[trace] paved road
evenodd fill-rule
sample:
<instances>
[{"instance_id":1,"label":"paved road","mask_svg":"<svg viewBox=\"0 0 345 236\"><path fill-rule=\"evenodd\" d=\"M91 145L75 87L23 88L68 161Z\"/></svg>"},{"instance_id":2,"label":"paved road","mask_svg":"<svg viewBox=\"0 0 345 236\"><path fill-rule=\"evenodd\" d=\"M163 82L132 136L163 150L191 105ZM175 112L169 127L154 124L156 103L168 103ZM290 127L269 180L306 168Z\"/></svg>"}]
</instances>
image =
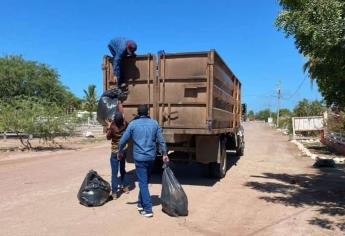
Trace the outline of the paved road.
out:
<instances>
[{"instance_id":1,"label":"paved road","mask_svg":"<svg viewBox=\"0 0 345 236\"><path fill-rule=\"evenodd\" d=\"M261 123L245 123L246 141L245 155L241 158L231 157L231 166L225 179L217 181L204 177L204 168L197 166L177 166L175 172L188 195L190 215L184 218L172 218L162 213L159 198L161 188L160 176L156 175L150 187L154 206L154 218L146 219L139 215L135 207L138 188L134 189L131 193L97 208L87 208L79 205L76 195L84 176L89 169L95 169L110 181L109 150L105 145L81 151L71 151L21 159L0 161L0 235L341 235L345 235L344 180L344 167L321 171L311 168L312 161L305 157L301 157L294 145L288 142L287 138ZM128 170L132 170L133 166L128 164ZM132 173L131 179L136 179Z\"/></svg>"}]
</instances>

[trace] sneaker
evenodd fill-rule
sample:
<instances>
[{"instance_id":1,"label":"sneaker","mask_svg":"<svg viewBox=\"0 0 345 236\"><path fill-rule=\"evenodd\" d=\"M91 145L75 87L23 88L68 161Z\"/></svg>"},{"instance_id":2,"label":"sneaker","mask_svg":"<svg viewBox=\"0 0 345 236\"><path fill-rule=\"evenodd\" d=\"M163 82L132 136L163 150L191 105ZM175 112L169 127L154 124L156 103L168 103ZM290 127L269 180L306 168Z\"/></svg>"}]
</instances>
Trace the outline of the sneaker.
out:
<instances>
[{"instance_id":1,"label":"sneaker","mask_svg":"<svg viewBox=\"0 0 345 236\"><path fill-rule=\"evenodd\" d=\"M143 207L139 206L137 206L137 210L140 212L144 210Z\"/></svg>"},{"instance_id":2,"label":"sneaker","mask_svg":"<svg viewBox=\"0 0 345 236\"><path fill-rule=\"evenodd\" d=\"M149 218L153 217L153 213L148 213L144 211L141 211L140 214L145 217L148 218Z\"/></svg>"},{"instance_id":3,"label":"sneaker","mask_svg":"<svg viewBox=\"0 0 345 236\"><path fill-rule=\"evenodd\" d=\"M117 193L112 193L111 198L112 196L113 200L115 200L119 198L119 194Z\"/></svg>"},{"instance_id":4,"label":"sneaker","mask_svg":"<svg viewBox=\"0 0 345 236\"><path fill-rule=\"evenodd\" d=\"M121 189L123 193L129 194L128 193L130 192L129 187L130 186L126 186Z\"/></svg>"}]
</instances>

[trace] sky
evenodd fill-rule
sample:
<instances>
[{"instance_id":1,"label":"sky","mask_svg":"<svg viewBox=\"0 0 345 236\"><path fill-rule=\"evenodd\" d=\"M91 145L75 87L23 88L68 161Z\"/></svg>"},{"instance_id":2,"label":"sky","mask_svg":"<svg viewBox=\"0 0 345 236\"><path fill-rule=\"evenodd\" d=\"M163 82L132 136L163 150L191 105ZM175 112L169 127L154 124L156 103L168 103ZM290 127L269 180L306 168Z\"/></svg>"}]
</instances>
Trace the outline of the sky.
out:
<instances>
[{"instance_id":1,"label":"sky","mask_svg":"<svg viewBox=\"0 0 345 236\"><path fill-rule=\"evenodd\" d=\"M293 108L300 99L321 99L316 83L312 84L302 69L305 59L296 49L292 38L286 38L283 32L278 31L274 25L274 21L280 10L277 0L211 0L159 0L120 0L107 1L103 0L93 1L87 0L80 1L64 0L55 1L37 0L1 0L0 27L0 56L15 54L21 55L26 59L48 64L59 72L62 83L79 97L83 97L83 90L90 84L96 84L98 96L102 94L102 74L101 67L103 55L108 54L107 44L113 37L122 36L135 40L138 45L137 54L155 53L160 50L172 52L204 51L215 48L242 83L242 102L247 103L248 109L256 111L266 108L276 109L276 96L277 84L280 83L282 98L280 107Z\"/></svg>"}]
</instances>

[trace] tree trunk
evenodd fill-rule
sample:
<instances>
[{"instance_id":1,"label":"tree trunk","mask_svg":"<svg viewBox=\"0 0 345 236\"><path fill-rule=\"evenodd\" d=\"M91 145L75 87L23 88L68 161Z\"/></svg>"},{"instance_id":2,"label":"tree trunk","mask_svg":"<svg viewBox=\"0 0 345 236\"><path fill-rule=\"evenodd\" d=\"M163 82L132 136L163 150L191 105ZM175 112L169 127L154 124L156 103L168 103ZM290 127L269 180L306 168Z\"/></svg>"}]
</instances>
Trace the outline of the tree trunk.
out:
<instances>
[{"instance_id":1,"label":"tree trunk","mask_svg":"<svg viewBox=\"0 0 345 236\"><path fill-rule=\"evenodd\" d=\"M28 139L24 142L22 135L20 135L17 131L17 136L19 136L20 141L23 146L24 146L24 150L27 149L27 150L31 150L32 148L32 146Z\"/></svg>"}]
</instances>

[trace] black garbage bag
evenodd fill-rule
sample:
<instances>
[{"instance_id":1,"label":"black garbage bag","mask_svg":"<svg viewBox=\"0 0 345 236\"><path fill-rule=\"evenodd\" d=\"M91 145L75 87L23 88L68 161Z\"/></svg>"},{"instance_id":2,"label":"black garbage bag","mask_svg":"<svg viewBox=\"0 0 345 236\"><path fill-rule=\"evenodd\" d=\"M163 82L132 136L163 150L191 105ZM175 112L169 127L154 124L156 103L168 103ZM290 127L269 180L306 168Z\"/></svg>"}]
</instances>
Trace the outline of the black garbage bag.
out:
<instances>
[{"instance_id":1,"label":"black garbage bag","mask_svg":"<svg viewBox=\"0 0 345 236\"><path fill-rule=\"evenodd\" d=\"M318 157L317 156L315 163L314 162L313 167L318 168L326 167L333 168L335 167L335 161L332 159L322 159Z\"/></svg>"},{"instance_id":2,"label":"black garbage bag","mask_svg":"<svg viewBox=\"0 0 345 236\"><path fill-rule=\"evenodd\" d=\"M117 88L113 88L104 92L99 100L98 104L97 113L97 121L104 126L106 126L105 120L109 119L112 120L114 115L117 110L117 105L119 100L122 101L126 100L128 94L125 92Z\"/></svg>"},{"instance_id":3,"label":"black garbage bag","mask_svg":"<svg viewBox=\"0 0 345 236\"><path fill-rule=\"evenodd\" d=\"M172 171L168 166L164 165L164 170L162 180L161 203L162 201L162 211L169 215L170 216L187 216L188 214L188 200L186 195L182 187L175 177Z\"/></svg>"},{"instance_id":4,"label":"black garbage bag","mask_svg":"<svg viewBox=\"0 0 345 236\"><path fill-rule=\"evenodd\" d=\"M77 196L79 200L80 204L81 204L88 207L96 206L100 206L104 204L109 198L111 190L110 184L101 177L100 177L96 171L92 170L90 170L86 176L81 186Z\"/></svg>"}]
</instances>

